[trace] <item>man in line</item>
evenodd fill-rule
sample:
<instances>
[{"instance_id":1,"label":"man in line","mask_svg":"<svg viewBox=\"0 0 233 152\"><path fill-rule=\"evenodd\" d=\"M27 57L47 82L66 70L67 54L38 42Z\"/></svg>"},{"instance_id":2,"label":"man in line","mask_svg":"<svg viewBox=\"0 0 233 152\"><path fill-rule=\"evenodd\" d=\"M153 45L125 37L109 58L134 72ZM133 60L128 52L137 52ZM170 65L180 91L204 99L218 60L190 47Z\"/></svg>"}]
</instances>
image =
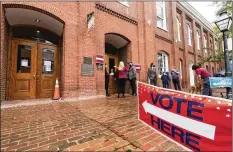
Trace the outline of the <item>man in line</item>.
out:
<instances>
[{"instance_id":1,"label":"man in line","mask_svg":"<svg viewBox=\"0 0 233 152\"><path fill-rule=\"evenodd\" d=\"M136 70L135 66L131 63L133 62L129 62L128 65L129 67L128 78L130 82L132 91L132 95L135 96L136 96Z\"/></svg>"},{"instance_id":2,"label":"man in line","mask_svg":"<svg viewBox=\"0 0 233 152\"><path fill-rule=\"evenodd\" d=\"M212 96L212 91L210 87L210 83L209 78L211 76L209 72L205 69L200 67L202 66L198 65L195 65L195 63L192 67L192 70L195 70L197 77L197 85L200 85L201 81L202 78L203 82L203 88L202 95Z\"/></svg>"}]
</instances>

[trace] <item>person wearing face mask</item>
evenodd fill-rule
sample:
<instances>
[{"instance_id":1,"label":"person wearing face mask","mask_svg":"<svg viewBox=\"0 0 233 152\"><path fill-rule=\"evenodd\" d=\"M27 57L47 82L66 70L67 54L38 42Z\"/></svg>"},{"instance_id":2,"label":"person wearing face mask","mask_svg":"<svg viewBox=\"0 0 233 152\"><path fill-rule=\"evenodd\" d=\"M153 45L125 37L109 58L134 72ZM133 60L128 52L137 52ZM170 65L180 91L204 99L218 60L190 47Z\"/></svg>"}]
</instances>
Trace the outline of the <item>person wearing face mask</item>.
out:
<instances>
[{"instance_id":1,"label":"person wearing face mask","mask_svg":"<svg viewBox=\"0 0 233 152\"><path fill-rule=\"evenodd\" d=\"M133 66L132 62L130 62L128 63L129 69L128 74L128 78L130 82L132 91L132 95L135 96L136 96L136 69L134 65Z\"/></svg>"},{"instance_id":2,"label":"person wearing face mask","mask_svg":"<svg viewBox=\"0 0 233 152\"><path fill-rule=\"evenodd\" d=\"M148 74L149 84L152 85L156 86L157 84L157 80L156 82L157 78L156 69L155 64L151 63L150 68L148 70Z\"/></svg>"},{"instance_id":3,"label":"person wearing face mask","mask_svg":"<svg viewBox=\"0 0 233 152\"><path fill-rule=\"evenodd\" d=\"M110 79L109 72L107 70L107 64L105 64L105 84L106 96L110 96L108 92L109 84L109 77Z\"/></svg>"}]
</instances>

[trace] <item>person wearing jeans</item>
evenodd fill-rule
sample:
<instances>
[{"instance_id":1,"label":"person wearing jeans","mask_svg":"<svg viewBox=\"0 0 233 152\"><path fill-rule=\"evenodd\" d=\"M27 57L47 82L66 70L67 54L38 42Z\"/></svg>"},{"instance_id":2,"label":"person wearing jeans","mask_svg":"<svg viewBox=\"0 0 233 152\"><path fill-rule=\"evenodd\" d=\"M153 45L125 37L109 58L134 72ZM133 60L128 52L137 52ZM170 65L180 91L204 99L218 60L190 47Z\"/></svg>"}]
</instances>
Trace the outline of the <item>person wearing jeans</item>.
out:
<instances>
[{"instance_id":1,"label":"person wearing jeans","mask_svg":"<svg viewBox=\"0 0 233 152\"><path fill-rule=\"evenodd\" d=\"M125 97L125 92L126 80L127 76L128 68L123 65L125 64L121 61L120 60L119 67L114 66L118 71L118 98L120 98L120 96L121 92L123 96L121 97Z\"/></svg>"},{"instance_id":2,"label":"person wearing jeans","mask_svg":"<svg viewBox=\"0 0 233 152\"><path fill-rule=\"evenodd\" d=\"M135 66L131 63L133 62L130 62L128 63L129 67L128 78L130 82L132 90L132 95L135 96L136 96L136 71Z\"/></svg>"},{"instance_id":3,"label":"person wearing jeans","mask_svg":"<svg viewBox=\"0 0 233 152\"><path fill-rule=\"evenodd\" d=\"M212 89L210 88L210 84L209 77L212 75L205 69L200 67L200 65L194 65L193 64L192 69L195 70L198 80L197 78L197 84L200 84L201 78L203 81L203 86L202 95L212 96Z\"/></svg>"},{"instance_id":4,"label":"person wearing jeans","mask_svg":"<svg viewBox=\"0 0 233 152\"><path fill-rule=\"evenodd\" d=\"M172 80L175 90L181 90L180 81L180 76L179 72L175 69L174 68L171 72Z\"/></svg>"}]
</instances>

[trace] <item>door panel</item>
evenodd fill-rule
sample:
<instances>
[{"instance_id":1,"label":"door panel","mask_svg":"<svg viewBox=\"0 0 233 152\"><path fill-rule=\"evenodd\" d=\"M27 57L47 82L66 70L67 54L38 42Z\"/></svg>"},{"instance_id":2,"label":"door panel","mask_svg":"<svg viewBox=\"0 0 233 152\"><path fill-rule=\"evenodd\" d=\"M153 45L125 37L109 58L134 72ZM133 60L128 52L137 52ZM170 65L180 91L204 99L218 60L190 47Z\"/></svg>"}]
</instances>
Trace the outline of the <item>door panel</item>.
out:
<instances>
[{"instance_id":1,"label":"door panel","mask_svg":"<svg viewBox=\"0 0 233 152\"><path fill-rule=\"evenodd\" d=\"M37 45L36 43L18 40L13 40L12 43L12 60L11 73L12 77L9 89L9 98L12 99L26 99L35 98L35 93L36 83L35 79L36 73L36 66L37 50Z\"/></svg>"},{"instance_id":2,"label":"door panel","mask_svg":"<svg viewBox=\"0 0 233 152\"><path fill-rule=\"evenodd\" d=\"M38 43L38 47L37 70L37 98L49 98L53 97L53 93L55 84L55 81L57 77L58 65L58 55L57 48L54 46L39 44Z\"/></svg>"},{"instance_id":3,"label":"door panel","mask_svg":"<svg viewBox=\"0 0 233 152\"><path fill-rule=\"evenodd\" d=\"M114 66L118 66L118 59L117 55L113 55L107 54L105 56L105 62L107 65L107 69L109 72L109 73L113 72L114 74L115 75L110 75L109 86L109 92L110 94L114 94L117 93L117 80L116 71L114 67Z\"/></svg>"}]
</instances>

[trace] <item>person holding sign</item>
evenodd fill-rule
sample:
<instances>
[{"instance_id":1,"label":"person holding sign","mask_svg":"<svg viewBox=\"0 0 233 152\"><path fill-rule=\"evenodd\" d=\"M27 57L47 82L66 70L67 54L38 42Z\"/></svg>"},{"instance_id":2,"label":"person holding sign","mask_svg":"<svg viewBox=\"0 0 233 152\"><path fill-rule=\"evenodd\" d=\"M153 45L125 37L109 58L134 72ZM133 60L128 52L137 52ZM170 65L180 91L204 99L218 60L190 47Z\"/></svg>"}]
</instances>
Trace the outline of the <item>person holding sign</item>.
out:
<instances>
[{"instance_id":1,"label":"person holding sign","mask_svg":"<svg viewBox=\"0 0 233 152\"><path fill-rule=\"evenodd\" d=\"M212 91L210 87L210 83L209 78L211 75L206 69L200 67L200 65L195 65L195 63L192 67L192 71L193 69L196 73L197 77L197 86L201 84L201 78L203 81L203 86L202 95L212 96Z\"/></svg>"}]
</instances>

